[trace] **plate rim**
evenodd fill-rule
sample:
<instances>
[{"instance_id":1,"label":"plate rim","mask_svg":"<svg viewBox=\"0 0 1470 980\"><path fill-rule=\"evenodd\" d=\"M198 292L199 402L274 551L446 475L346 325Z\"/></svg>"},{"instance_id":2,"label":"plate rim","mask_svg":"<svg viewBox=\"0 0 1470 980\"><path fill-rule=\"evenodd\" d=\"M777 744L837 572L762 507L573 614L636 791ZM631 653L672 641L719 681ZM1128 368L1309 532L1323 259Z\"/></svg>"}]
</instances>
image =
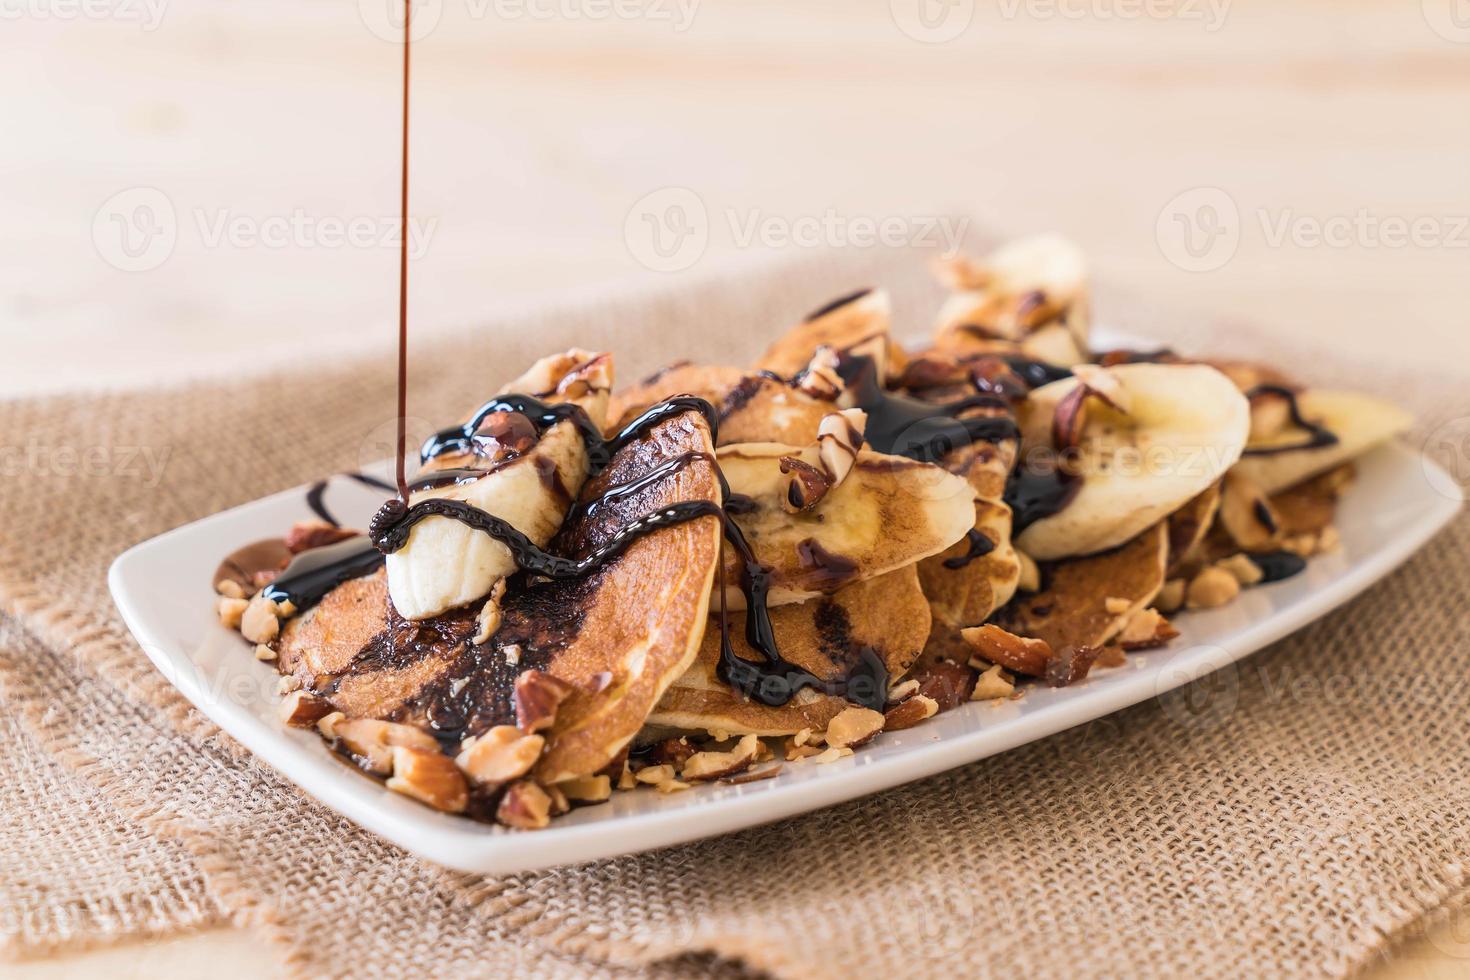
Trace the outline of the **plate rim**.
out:
<instances>
[{"instance_id":1,"label":"plate rim","mask_svg":"<svg viewBox=\"0 0 1470 980\"><path fill-rule=\"evenodd\" d=\"M262 497L160 534L128 548L110 564L108 586L126 626L155 666L195 707L308 796L387 841L428 860L458 871L503 874L584 863L682 844L764 824L879 792L989 757L1151 699L1240 660L1331 612L1398 568L1457 515L1464 501L1431 492L1437 503L1414 518L1401 533L1350 566L1327 587L1309 594L1290 607L1233 631L1219 642L1184 648L1166 664L1143 668L1085 696L1060 702L989 727L943 737L888 756L857 754L826 767L822 777L753 785L720 800L557 826L527 834L435 812L395 795L329 756L300 750L289 728L269 733L248 708L212 694L179 661L192 662L187 650L162 639L138 603L129 569L152 552L220 517L301 493L297 487ZM1393 442L1372 451L1396 454L1400 466L1420 466L1450 480L1438 463L1403 443Z\"/></svg>"}]
</instances>

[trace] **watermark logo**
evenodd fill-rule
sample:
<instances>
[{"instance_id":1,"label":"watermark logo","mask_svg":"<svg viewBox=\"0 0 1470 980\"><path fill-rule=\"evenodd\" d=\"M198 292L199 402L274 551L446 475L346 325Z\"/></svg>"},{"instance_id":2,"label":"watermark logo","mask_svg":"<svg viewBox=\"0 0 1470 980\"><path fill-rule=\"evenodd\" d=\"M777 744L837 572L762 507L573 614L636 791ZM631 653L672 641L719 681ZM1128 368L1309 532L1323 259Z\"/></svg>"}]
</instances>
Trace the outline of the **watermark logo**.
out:
<instances>
[{"instance_id":1,"label":"watermark logo","mask_svg":"<svg viewBox=\"0 0 1470 980\"><path fill-rule=\"evenodd\" d=\"M791 214L773 213L760 208L729 207L713 214L699 195L686 187L660 188L638 200L627 214L623 232L629 253L643 266L661 272L683 271L697 263L714 239L738 249L789 249L903 247L936 249L946 258L958 254L968 229L968 219L937 215L847 213L831 208L821 212Z\"/></svg>"},{"instance_id":2,"label":"watermark logo","mask_svg":"<svg viewBox=\"0 0 1470 980\"><path fill-rule=\"evenodd\" d=\"M1213 33L1223 26L1228 15L1231 0L1000 0L999 8L1004 19L1013 20L1020 16L1035 20L1086 20L1127 22L1145 20L1164 20L1201 23L1206 33Z\"/></svg>"},{"instance_id":3,"label":"watermark logo","mask_svg":"<svg viewBox=\"0 0 1470 980\"><path fill-rule=\"evenodd\" d=\"M0 0L0 21L34 20L67 22L80 20L136 23L144 32L152 32L158 28L166 11L168 0Z\"/></svg>"},{"instance_id":4,"label":"watermark logo","mask_svg":"<svg viewBox=\"0 0 1470 980\"><path fill-rule=\"evenodd\" d=\"M975 13L975 0L890 0L890 13L895 24L904 34L917 41L928 44L941 44L958 38L969 28Z\"/></svg>"},{"instance_id":5,"label":"watermark logo","mask_svg":"<svg viewBox=\"0 0 1470 980\"><path fill-rule=\"evenodd\" d=\"M1155 681L1155 690L1161 707L1166 716L1183 728L1200 731L1212 730L1225 723L1234 713L1239 697L1240 682L1237 669L1230 654L1222 648L1208 645L1191 647L1185 654L1162 668Z\"/></svg>"},{"instance_id":6,"label":"watermark logo","mask_svg":"<svg viewBox=\"0 0 1470 980\"><path fill-rule=\"evenodd\" d=\"M443 15L443 0L358 0L359 17L371 33L383 40L395 43L402 43L404 36L404 17L411 16L409 41L417 43L434 31Z\"/></svg>"},{"instance_id":7,"label":"watermark logo","mask_svg":"<svg viewBox=\"0 0 1470 980\"><path fill-rule=\"evenodd\" d=\"M136 187L124 190L112 196L100 206L94 216L92 228L93 243L100 256L113 267L126 272L149 271L162 265L172 254L178 239L178 222L172 202L163 192L151 187Z\"/></svg>"},{"instance_id":8,"label":"watermark logo","mask_svg":"<svg viewBox=\"0 0 1470 980\"><path fill-rule=\"evenodd\" d=\"M114 194L95 212L92 228L93 243L104 261L123 272L141 272L156 269L171 257L182 233L192 234L205 249L231 248L240 249L400 249L406 233L409 259L419 259L427 252L438 224L438 217L409 216L406 226L397 215L317 215L300 208L283 213L261 215L238 212L231 208L193 208L180 217L168 196L156 188L136 187Z\"/></svg>"},{"instance_id":9,"label":"watermark logo","mask_svg":"<svg viewBox=\"0 0 1470 980\"><path fill-rule=\"evenodd\" d=\"M1257 207L1244 217L1232 196L1219 187L1198 187L1178 194L1163 207L1156 222L1156 239L1163 256L1176 266L1190 272L1214 271L1226 265L1234 256L1246 231L1268 248L1397 250L1402 249L1470 249L1470 214L1382 214L1362 206L1349 212L1330 214L1304 213L1290 207Z\"/></svg>"},{"instance_id":10,"label":"watermark logo","mask_svg":"<svg viewBox=\"0 0 1470 980\"><path fill-rule=\"evenodd\" d=\"M1421 11L1426 22L1435 33L1446 40L1456 43L1470 44L1470 0L1421 0Z\"/></svg>"},{"instance_id":11,"label":"watermark logo","mask_svg":"<svg viewBox=\"0 0 1470 980\"><path fill-rule=\"evenodd\" d=\"M1168 261L1185 271L1198 272L1214 271L1228 263L1235 254L1240 242L1241 226L1239 211L1233 198L1219 187L1197 187L1178 194L1163 207L1156 221L1156 240L1161 252Z\"/></svg>"},{"instance_id":12,"label":"watermark logo","mask_svg":"<svg viewBox=\"0 0 1470 980\"><path fill-rule=\"evenodd\" d=\"M1470 488L1470 416L1462 416L1450 420L1436 427L1426 439L1422 464L1426 480L1435 491L1453 500L1466 500L1466 490Z\"/></svg>"},{"instance_id":13,"label":"watermark logo","mask_svg":"<svg viewBox=\"0 0 1470 980\"><path fill-rule=\"evenodd\" d=\"M701 0L454 0L456 7L470 21L495 20L510 23L527 22L586 21L599 23L612 20L645 22L670 25L675 33L684 33L692 27ZM374 35L386 41L401 43L403 39L404 0L358 0L360 19ZM444 0L412 0L410 40L417 43L438 28L444 13Z\"/></svg>"},{"instance_id":14,"label":"watermark logo","mask_svg":"<svg viewBox=\"0 0 1470 980\"><path fill-rule=\"evenodd\" d=\"M701 197L689 188L671 187L657 190L639 199L628 212L624 224L624 238L630 252L639 263L655 272L675 272L690 268L704 255L710 239L710 222L708 212Z\"/></svg>"}]
</instances>

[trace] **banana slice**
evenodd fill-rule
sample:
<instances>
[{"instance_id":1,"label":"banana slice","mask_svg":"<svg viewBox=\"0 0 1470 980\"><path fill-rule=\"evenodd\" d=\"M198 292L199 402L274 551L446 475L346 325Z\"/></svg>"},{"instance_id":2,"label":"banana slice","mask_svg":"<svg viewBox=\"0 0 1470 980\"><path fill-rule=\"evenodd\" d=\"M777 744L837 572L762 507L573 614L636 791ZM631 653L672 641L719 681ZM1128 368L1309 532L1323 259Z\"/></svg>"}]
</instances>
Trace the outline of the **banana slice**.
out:
<instances>
[{"instance_id":1,"label":"banana slice","mask_svg":"<svg viewBox=\"0 0 1470 980\"><path fill-rule=\"evenodd\" d=\"M561 421L546 429L529 449L493 460L475 452L445 454L428 461L422 475L444 470L466 470L469 480L412 493L410 504L433 498L459 499L507 521L539 546L544 546L558 530L589 473L589 461L583 438L572 421ZM518 570L508 548L491 537L446 517L432 516L414 526L404 547L386 557L388 587L394 606L405 619L422 620L486 596L496 582ZM605 356L574 350L542 360L500 392L530 393L549 401L569 402L581 405L595 424L604 425L611 378L611 361ZM497 413L488 420L504 421L506 413Z\"/></svg>"},{"instance_id":2,"label":"banana slice","mask_svg":"<svg viewBox=\"0 0 1470 980\"><path fill-rule=\"evenodd\" d=\"M1137 363L1083 371L1091 386L1109 387L1114 405L1122 405L1126 412L1090 398L1071 466L1080 476L1079 490L1059 512L1037 520L1019 534L1016 546L1040 561L1091 554L1122 544L1200 494L1235 464L1246 442L1251 417L1247 400L1223 373L1203 365ZM1036 389L1022 406L1023 457L1054 452L1052 434L1060 403L1081 381L1074 376Z\"/></svg>"},{"instance_id":3,"label":"banana slice","mask_svg":"<svg viewBox=\"0 0 1470 980\"><path fill-rule=\"evenodd\" d=\"M1266 494L1275 493L1331 469L1408 430L1414 420L1409 413L1391 402L1363 393L1333 390L1309 389L1296 395L1297 406L1303 418L1323 427L1337 438L1336 443L1312 448L1291 449L1307 440L1310 434L1292 424L1249 443L1235 471L1251 478Z\"/></svg>"},{"instance_id":4,"label":"banana slice","mask_svg":"<svg viewBox=\"0 0 1470 980\"><path fill-rule=\"evenodd\" d=\"M892 301L884 289L864 291L843 297L814 312L775 342L755 364L754 368L790 378L808 365L819 347L826 346L842 352L875 337L880 338L887 356L889 370L900 371L904 357L902 350L889 337Z\"/></svg>"},{"instance_id":5,"label":"banana slice","mask_svg":"<svg viewBox=\"0 0 1470 980\"><path fill-rule=\"evenodd\" d=\"M1057 235L1039 235L1013 241L980 261L960 257L943 263L938 270L939 278L956 291L945 303L939 314L936 342L941 348L963 350L982 349L996 341L1018 342L1049 324L1062 324L1070 342L1064 346L1060 337L1048 337L1031 356L1046 360L1045 351L1066 358L1075 350L1078 361L1086 349L1089 329L1086 258L1077 245Z\"/></svg>"},{"instance_id":6,"label":"banana slice","mask_svg":"<svg viewBox=\"0 0 1470 980\"><path fill-rule=\"evenodd\" d=\"M791 514L792 473L782 473L783 458L822 472L823 462L818 446L799 447L755 442L722 447L717 453L721 468L740 504L731 511L759 560L768 570L770 585L768 605L775 606L831 593L843 586L880 575L939 552L963 538L975 524L974 492L965 480L932 464L861 450L843 480L828 489L814 508ZM726 549L727 600L732 608L744 608L744 597L736 586L741 569L734 549Z\"/></svg>"}]
</instances>

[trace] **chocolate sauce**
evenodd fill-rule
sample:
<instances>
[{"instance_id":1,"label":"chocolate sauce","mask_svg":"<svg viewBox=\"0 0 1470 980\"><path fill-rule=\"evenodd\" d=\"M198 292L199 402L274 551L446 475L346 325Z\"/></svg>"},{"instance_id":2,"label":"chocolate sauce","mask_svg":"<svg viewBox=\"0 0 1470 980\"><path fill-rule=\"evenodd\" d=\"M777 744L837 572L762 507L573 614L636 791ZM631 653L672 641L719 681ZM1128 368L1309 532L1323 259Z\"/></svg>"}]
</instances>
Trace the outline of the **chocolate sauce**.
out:
<instances>
[{"instance_id":1,"label":"chocolate sauce","mask_svg":"<svg viewBox=\"0 0 1470 980\"><path fill-rule=\"evenodd\" d=\"M991 539L977 529L972 529L967 534L968 550L964 555L956 556L944 560L941 565L948 569L955 570L965 567L975 560L989 554L994 550L995 546Z\"/></svg>"},{"instance_id":2,"label":"chocolate sauce","mask_svg":"<svg viewBox=\"0 0 1470 980\"><path fill-rule=\"evenodd\" d=\"M1046 362L1015 355L1007 355L1002 358L1009 368L1032 388L1037 388L1049 383L1073 376L1070 369Z\"/></svg>"},{"instance_id":3,"label":"chocolate sauce","mask_svg":"<svg viewBox=\"0 0 1470 980\"><path fill-rule=\"evenodd\" d=\"M874 658L860 658L854 669L867 680L859 682L857 674L828 682L781 658L767 610L769 571L761 564L728 511L730 491L717 467L725 504L687 500L653 511L623 525L604 543L575 559L548 553L503 519L462 501L434 497L404 508L398 499L388 501L374 518L368 533L372 544L386 555L403 547L414 525L430 516L450 517L505 544L519 570L554 580L578 579L600 570L645 534L709 515L721 519L725 541L736 549L742 568L740 586L747 600L746 642L764 658L761 664L738 658L728 640L728 620L722 583L721 602L722 651L720 673L744 695L774 706L786 703L797 691L808 687L850 698L862 695L866 705L880 709L886 696L886 667ZM649 433L655 426L689 410L701 412L710 426L712 441L717 439L718 416L710 402L693 396L680 396L650 407L611 439L605 439L577 405L546 405L530 396L509 395L486 402L464 425L444 430L427 441L421 454L425 461L448 451L468 451L480 423L493 411L514 411L526 416L542 431L562 420L572 420L583 438L594 473L604 469L618 450ZM641 477L606 488L599 497L578 505L583 519L593 518L604 502L645 490L706 454L691 452L667 461Z\"/></svg>"},{"instance_id":4,"label":"chocolate sauce","mask_svg":"<svg viewBox=\"0 0 1470 980\"><path fill-rule=\"evenodd\" d=\"M872 292L872 288L865 288L838 298L811 312L805 317L803 322L812 322L868 295Z\"/></svg>"},{"instance_id":5,"label":"chocolate sauce","mask_svg":"<svg viewBox=\"0 0 1470 980\"><path fill-rule=\"evenodd\" d=\"M1259 456L1329 447L1338 443L1338 437L1324 426L1306 419L1302 414L1295 391L1285 386L1269 384L1260 384L1246 392L1246 398L1251 399L1264 395L1281 397L1287 400L1289 414L1293 425L1307 431L1308 437L1304 442L1262 447L1246 447L1241 454Z\"/></svg>"},{"instance_id":6,"label":"chocolate sauce","mask_svg":"<svg viewBox=\"0 0 1470 980\"><path fill-rule=\"evenodd\" d=\"M410 165L410 66L412 1L406 0L404 7L402 49L402 92L400 202L399 308L397 366L397 404L395 474L398 498L406 507L410 494L405 474L407 402L407 348L408 332L407 309L408 285L408 241Z\"/></svg>"},{"instance_id":7,"label":"chocolate sauce","mask_svg":"<svg viewBox=\"0 0 1470 980\"><path fill-rule=\"evenodd\" d=\"M247 596L259 589L265 580L277 575L289 566L293 556L284 539L274 538L251 543L240 548L229 555L220 563L211 581L216 588L223 581L232 581L239 585Z\"/></svg>"},{"instance_id":8,"label":"chocolate sauce","mask_svg":"<svg viewBox=\"0 0 1470 980\"><path fill-rule=\"evenodd\" d=\"M1263 577L1262 581L1268 583L1292 577L1306 568L1306 561L1301 556L1289 551L1281 550L1275 552L1259 554L1246 553L1246 557L1262 572Z\"/></svg>"},{"instance_id":9,"label":"chocolate sauce","mask_svg":"<svg viewBox=\"0 0 1470 980\"><path fill-rule=\"evenodd\" d=\"M1004 501L1013 512L1012 535L1018 535L1035 522L1058 513L1068 505L1080 490L1083 480L1060 467L1030 469L1024 462L1014 470L1008 479L1004 493Z\"/></svg>"},{"instance_id":10,"label":"chocolate sauce","mask_svg":"<svg viewBox=\"0 0 1470 980\"><path fill-rule=\"evenodd\" d=\"M289 601L300 611L314 605L333 589L351 579L374 573L383 563L384 557L365 536L358 535L330 545L310 549L295 556L281 573L262 591L265 597L277 602Z\"/></svg>"},{"instance_id":11,"label":"chocolate sauce","mask_svg":"<svg viewBox=\"0 0 1470 980\"><path fill-rule=\"evenodd\" d=\"M947 403L930 403L884 390L877 376L876 366L871 358L846 355L840 359L838 372L855 398L856 405L868 414L864 440L877 451L929 463L938 462L957 448L982 441L994 442L1019 438L1019 429L1009 416L960 417L962 412L978 408L1009 409L1009 399L994 393L980 393Z\"/></svg>"},{"instance_id":12,"label":"chocolate sauce","mask_svg":"<svg viewBox=\"0 0 1470 980\"><path fill-rule=\"evenodd\" d=\"M797 543L796 549L801 567L811 572L809 580L814 588L823 592L830 592L855 578L858 572L858 565L850 558L830 551L813 538L806 538Z\"/></svg>"},{"instance_id":13,"label":"chocolate sauce","mask_svg":"<svg viewBox=\"0 0 1470 980\"><path fill-rule=\"evenodd\" d=\"M330 478L316 482L307 490L306 501L310 509L324 522L334 527L342 527L340 523L325 506L324 496L330 482ZM395 489L394 485L364 473L356 472L348 472L340 475L372 488L391 492Z\"/></svg>"}]
</instances>

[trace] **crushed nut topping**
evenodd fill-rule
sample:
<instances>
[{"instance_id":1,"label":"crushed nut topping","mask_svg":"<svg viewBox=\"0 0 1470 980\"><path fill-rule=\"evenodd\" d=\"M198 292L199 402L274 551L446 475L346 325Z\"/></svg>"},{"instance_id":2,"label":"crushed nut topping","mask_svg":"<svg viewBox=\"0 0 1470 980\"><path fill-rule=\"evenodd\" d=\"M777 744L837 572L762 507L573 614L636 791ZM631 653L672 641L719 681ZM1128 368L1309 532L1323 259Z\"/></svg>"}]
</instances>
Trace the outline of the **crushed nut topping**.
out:
<instances>
[{"instance_id":1,"label":"crushed nut topping","mask_svg":"<svg viewBox=\"0 0 1470 980\"><path fill-rule=\"evenodd\" d=\"M757 753L758 737L752 733L742 737L732 750L723 752L715 751L696 752L684 762L680 775L685 780L696 781L714 779L732 775L749 767Z\"/></svg>"},{"instance_id":2,"label":"crushed nut topping","mask_svg":"<svg viewBox=\"0 0 1470 980\"><path fill-rule=\"evenodd\" d=\"M526 775L538 760L545 746L545 738L537 734L525 734L514 726L503 725L493 727L471 742L463 746L454 761L474 786L480 788L495 787Z\"/></svg>"},{"instance_id":3,"label":"crushed nut topping","mask_svg":"<svg viewBox=\"0 0 1470 980\"><path fill-rule=\"evenodd\" d=\"M528 780L522 780L511 784L502 797L497 807L496 818L499 823L518 829L540 829L549 825L553 799L543 788Z\"/></svg>"},{"instance_id":4,"label":"crushed nut topping","mask_svg":"<svg viewBox=\"0 0 1470 980\"><path fill-rule=\"evenodd\" d=\"M884 726L885 716L876 710L854 706L846 708L829 722L826 732L826 741L829 746L841 748L862 745L880 732Z\"/></svg>"},{"instance_id":5,"label":"crushed nut topping","mask_svg":"<svg viewBox=\"0 0 1470 980\"><path fill-rule=\"evenodd\" d=\"M558 707L573 690L571 685L542 671L528 670L521 673L515 680L513 698L517 726L521 731L529 734L547 729L553 725Z\"/></svg>"}]
</instances>

